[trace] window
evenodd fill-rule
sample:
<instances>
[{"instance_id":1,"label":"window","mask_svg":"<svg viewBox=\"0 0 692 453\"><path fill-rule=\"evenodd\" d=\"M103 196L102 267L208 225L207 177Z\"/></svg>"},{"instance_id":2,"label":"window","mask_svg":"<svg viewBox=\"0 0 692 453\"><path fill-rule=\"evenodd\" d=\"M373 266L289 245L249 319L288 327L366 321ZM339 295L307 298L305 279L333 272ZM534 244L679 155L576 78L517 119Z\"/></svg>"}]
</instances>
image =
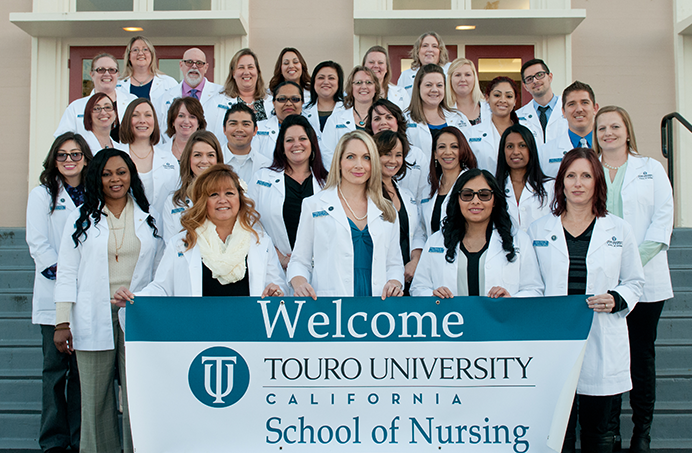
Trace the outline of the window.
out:
<instances>
[{"instance_id":1,"label":"window","mask_svg":"<svg viewBox=\"0 0 692 453\"><path fill-rule=\"evenodd\" d=\"M530 9L530 0L472 0L472 9Z\"/></svg>"},{"instance_id":2,"label":"window","mask_svg":"<svg viewBox=\"0 0 692 453\"><path fill-rule=\"evenodd\" d=\"M392 6L393 10L451 10L451 0L392 0Z\"/></svg>"},{"instance_id":3,"label":"window","mask_svg":"<svg viewBox=\"0 0 692 453\"><path fill-rule=\"evenodd\" d=\"M211 0L154 0L154 11L183 11L206 10L211 10Z\"/></svg>"},{"instance_id":4,"label":"window","mask_svg":"<svg viewBox=\"0 0 692 453\"><path fill-rule=\"evenodd\" d=\"M79 12L108 11L133 11L133 0L76 0L76 11Z\"/></svg>"}]
</instances>

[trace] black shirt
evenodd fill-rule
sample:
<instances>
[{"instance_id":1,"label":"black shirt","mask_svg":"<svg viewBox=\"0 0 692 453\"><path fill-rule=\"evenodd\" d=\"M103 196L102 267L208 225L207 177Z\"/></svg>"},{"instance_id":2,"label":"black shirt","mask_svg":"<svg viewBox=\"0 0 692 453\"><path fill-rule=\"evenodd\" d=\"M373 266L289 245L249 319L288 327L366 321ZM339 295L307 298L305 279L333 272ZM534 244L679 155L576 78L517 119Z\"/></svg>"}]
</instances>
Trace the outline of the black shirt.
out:
<instances>
[{"instance_id":1,"label":"black shirt","mask_svg":"<svg viewBox=\"0 0 692 453\"><path fill-rule=\"evenodd\" d=\"M441 214L442 205L447 195L442 195L438 194L435 203L432 214L431 223L431 229L433 233L440 230L442 213Z\"/></svg>"},{"instance_id":2,"label":"black shirt","mask_svg":"<svg viewBox=\"0 0 692 453\"><path fill-rule=\"evenodd\" d=\"M489 223L486 233L486 242L482 249L477 252L469 252L465 247L462 240L459 244L461 250L467 258L467 276L468 296L480 296L480 274L479 270L480 266L480 259L484 252L488 249L491 235L492 233L492 223Z\"/></svg>"},{"instance_id":3,"label":"black shirt","mask_svg":"<svg viewBox=\"0 0 692 453\"><path fill-rule=\"evenodd\" d=\"M212 277L212 271L202 262L202 295L206 297L209 296L243 296L248 297L250 296L249 283L249 272L247 269L243 278L236 282L225 285L223 285L216 279ZM245 259L247 268L247 256Z\"/></svg>"},{"instance_id":4,"label":"black shirt","mask_svg":"<svg viewBox=\"0 0 692 453\"><path fill-rule=\"evenodd\" d=\"M572 236L567 230L563 228L567 245L569 257L568 284L568 295L575 295L586 294L587 273L586 258L592 234L596 221L595 217L591 224L577 237Z\"/></svg>"},{"instance_id":5,"label":"black shirt","mask_svg":"<svg viewBox=\"0 0 692 453\"><path fill-rule=\"evenodd\" d=\"M283 207L283 217L288 236L291 249L293 249L301 213L302 200L314 194L313 185L313 176L311 175L304 180L302 184L300 184L286 174L284 175L285 187L285 197Z\"/></svg>"}]
</instances>

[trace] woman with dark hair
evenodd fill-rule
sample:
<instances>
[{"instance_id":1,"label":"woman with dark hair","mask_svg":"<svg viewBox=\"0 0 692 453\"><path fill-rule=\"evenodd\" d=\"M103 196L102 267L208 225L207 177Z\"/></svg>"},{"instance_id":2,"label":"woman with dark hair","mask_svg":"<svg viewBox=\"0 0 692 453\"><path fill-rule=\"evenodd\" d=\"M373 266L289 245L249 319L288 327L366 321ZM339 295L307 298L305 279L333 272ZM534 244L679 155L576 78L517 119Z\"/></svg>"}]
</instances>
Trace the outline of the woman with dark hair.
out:
<instances>
[{"instance_id":1,"label":"woman with dark hair","mask_svg":"<svg viewBox=\"0 0 692 453\"><path fill-rule=\"evenodd\" d=\"M116 291L112 302L121 307L128 302L133 302L136 295L151 296L200 296L279 297L286 293L287 287L270 237L257 228L259 216L247 194L244 183L227 164L217 164L207 170L196 179L191 189L192 207L185 212L181 219L183 230L170 241L152 283L138 291L122 287Z\"/></svg>"},{"instance_id":2,"label":"woman with dark hair","mask_svg":"<svg viewBox=\"0 0 692 453\"><path fill-rule=\"evenodd\" d=\"M410 191L398 185L399 181L404 178L407 172L406 158L409 150L407 140L404 133L390 130L384 130L375 134L373 138L377 147L381 163L383 191L385 197L391 201L398 213L400 229L399 239L403 262L405 267L404 278L405 282L404 295L408 296L410 284L413 278L424 243L424 236L419 219L417 202L413 195Z\"/></svg>"},{"instance_id":3,"label":"woman with dark hair","mask_svg":"<svg viewBox=\"0 0 692 453\"><path fill-rule=\"evenodd\" d=\"M321 140L321 134L325 126L328 119L334 111L343 108L343 91L344 77L343 70L339 64L332 61L325 61L320 63L314 68L311 80L310 89L310 102L305 105L303 109L303 115L307 117L316 133L319 140Z\"/></svg>"},{"instance_id":4,"label":"woman with dark hair","mask_svg":"<svg viewBox=\"0 0 692 453\"><path fill-rule=\"evenodd\" d=\"M449 67L449 56L443 40L439 34L433 31L421 34L415 42L411 51L411 57L413 61L410 68L402 72L398 80L397 85L404 88L413 99L412 91L417 73L422 66L429 64L434 64L440 66L446 74Z\"/></svg>"},{"instance_id":5,"label":"woman with dark hair","mask_svg":"<svg viewBox=\"0 0 692 453\"><path fill-rule=\"evenodd\" d=\"M512 232L512 223L508 213L504 193L495 179L487 170L470 169L458 178L450 194L446 217L442 230L435 233L426 242L411 289L411 294L415 296L431 296L445 298L460 296L519 297L543 296L543 286L536 258L527 235L521 231Z\"/></svg>"},{"instance_id":6,"label":"woman with dark hair","mask_svg":"<svg viewBox=\"0 0 692 453\"><path fill-rule=\"evenodd\" d=\"M112 148L123 149L118 140L118 137L113 138L114 133L117 132L119 123L118 116L117 107L105 93L95 93L86 103L83 121L85 131L83 137L90 148L96 151L107 148Z\"/></svg>"},{"instance_id":7,"label":"woman with dark hair","mask_svg":"<svg viewBox=\"0 0 692 453\"><path fill-rule=\"evenodd\" d=\"M608 188L607 207L609 213L622 218L632 226L637 243L646 281L641 299L627 318L631 357L632 388L629 398L634 426L630 446L630 452L649 452L650 432L654 414L656 375L654 343L656 339L658 322L666 299L673 297L667 254L674 222L674 201L670 182L662 165L655 159L642 156L638 153L636 140L630 116L622 107L606 106L598 110L594 123L594 147L599 156L606 175L606 183ZM617 420L619 426L620 403L616 403Z\"/></svg>"},{"instance_id":8,"label":"woman with dark hair","mask_svg":"<svg viewBox=\"0 0 692 453\"><path fill-rule=\"evenodd\" d=\"M189 195L193 182L202 172L216 164L223 162L223 154L219 143L214 134L208 131L196 131L188 140L181 157L179 187L167 198L163 208L162 216L163 222L163 238L166 245L181 229L180 218L183 212L192 205Z\"/></svg>"},{"instance_id":9,"label":"woman with dark hair","mask_svg":"<svg viewBox=\"0 0 692 453\"><path fill-rule=\"evenodd\" d=\"M273 76L269 84L269 91L273 93L276 87L283 82L289 81L298 84L301 88L305 102L309 102L310 91L311 87L310 82L310 72L307 64L301 53L295 48L289 47L285 47L280 53L275 65Z\"/></svg>"},{"instance_id":10,"label":"woman with dark hair","mask_svg":"<svg viewBox=\"0 0 692 453\"><path fill-rule=\"evenodd\" d=\"M426 240L441 228L449 200L448 194L452 189L458 177L464 172L469 169L477 168L476 159L462 132L457 128L449 126L442 129L439 134L434 137L433 146L433 155L429 162L429 171L430 191L420 203L420 214Z\"/></svg>"},{"instance_id":11,"label":"woman with dark hair","mask_svg":"<svg viewBox=\"0 0 692 453\"><path fill-rule=\"evenodd\" d=\"M436 64L426 64L417 72L414 82L410 105L405 111L409 120L409 126L407 130L407 134L411 144L420 148L429 157L432 151L432 144L434 136L439 133L442 128L452 126L465 131L469 126L462 118L459 113L448 106L445 97L445 74L442 68Z\"/></svg>"},{"instance_id":12,"label":"woman with dark hair","mask_svg":"<svg viewBox=\"0 0 692 453\"><path fill-rule=\"evenodd\" d=\"M500 139L496 177L497 181L505 184L505 194L508 199L507 204L510 216L516 227L525 232L533 221L550 213L550 203L554 190L554 180L544 175L541 169L534 137L530 130L524 126L517 123L507 128Z\"/></svg>"},{"instance_id":13,"label":"woman with dark hair","mask_svg":"<svg viewBox=\"0 0 692 453\"><path fill-rule=\"evenodd\" d=\"M26 240L35 263L35 273L32 306L32 323L40 325L42 337L43 365L42 378L42 403L39 444L43 451L71 448L75 451L79 450L80 414L80 395L78 370L75 355L58 352L53 342L56 320L55 305L53 297L60 244L65 224L70 216L84 201L84 181L87 169L93 157L88 145L80 135L68 131L55 140L43 164L44 169L40 176L41 185L31 191L28 198L26 216Z\"/></svg>"},{"instance_id":14,"label":"woman with dark hair","mask_svg":"<svg viewBox=\"0 0 692 453\"><path fill-rule=\"evenodd\" d=\"M303 92L297 83L290 81L286 81L278 84L273 91L273 98L274 114L267 119L257 123L257 132L251 143L252 150L257 152L266 157L272 159L281 125L287 116L295 114L301 115L304 101Z\"/></svg>"},{"instance_id":15,"label":"woman with dark hair","mask_svg":"<svg viewBox=\"0 0 692 453\"><path fill-rule=\"evenodd\" d=\"M138 97L143 97L151 100L156 98L168 89L175 87L178 83L174 78L167 75L159 70L154 46L145 36L135 36L131 38L126 47L124 55L124 60L126 64L122 79L117 85L116 88L125 92L130 93Z\"/></svg>"},{"instance_id":16,"label":"woman with dark hair","mask_svg":"<svg viewBox=\"0 0 692 453\"><path fill-rule=\"evenodd\" d=\"M635 235L628 223L606 211L607 187L602 167L594 150L579 148L570 151L563 158L555 183L555 192L551 206L553 215L547 215L534 222L528 229L538 261L545 286L545 296L596 294L586 299L587 306L594 311L592 326L588 337L574 403L563 445L563 452L575 452L577 418L581 426L581 451L598 452L612 452L614 438L609 426L610 415L616 396L631 389L629 362L629 344L626 318L641 296L644 277Z\"/></svg>"},{"instance_id":17,"label":"woman with dark hair","mask_svg":"<svg viewBox=\"0 0 692 453\"><path fill-rule=\"evenodd\" d=\"M381 97L390 101L397 105L402 110L408 107L410 100L410 95L404 88L391 83L391 67L388 55L386 50L383 46L376 45L367 50L363 58L362 65L372 70L378 78L381 90Z\"/></svg>"},{"instance_id":18,"label":"woman with dark hair","mask_svg":"<svg viewBox=\"0 0 692 453\"><path fill-rule=\"evenodd\" d=\"M300 115L289 115L282 124L277 141L272 164L269 168L264 168L255 173L249 189L250 198L256 202L262 225L273 240L279 260L283 269L287 267L296 238L303 200L319 192L325 184L327 177L327 171L323 166L317 137L308 120Z\"/></svg>"},{"instance_id":19,"label":"woman with dark hair","mask_svg":"<svg viewBox=\"0 0 692 453\"><path fill-rule=\"evenodd\" d=\"M195 98L189 96L175 99L170 106L167 117L167 127L164 138L167 140L164 144L158 144L163 151L171 152L175 158L179 161L187 142L193 133L199 130L205 130L207 125L204 115L204 111L201 103Z\"/></svg>"},{"instance_id":20,"label":"woman with dark hair","mask_svg":"<svg viewBox=\"0 0 692 453\"><path fill-rule=\"evenodd\" d=\"M429 160L419 148L411 146L406 135L407 125L403 112L396 104L386 99L377 99L368 111L368 118L365 125L365 131L373 136L383 131L389 130L394 132L401 133L402 146L406 146L408 150L404 157L406 171L398 181L398 185L409 190L414 196L417 204L428 194L429 188L428 178L429 174Z\"/></svg>"},{"instance_id":21,"label":"woman with dark hair","mask_svg":"<svg viewBox=\"0 0 692 453\"><path fill-rule=\"evenodd\" d=\"M136 166L148 200L157 213L161 213L167 197L177 186L179 170L179 165L177 159L163 147L156 146L160 139L160 132L156 113L150 101L144 98L138 98L129 105L123 119L123 123L120 129L120 140L123 145L128 145L127 151Z\"/></svg>"},{"instance_id":22,"label":"woman with dark hair","mask_svg":"<svg viewBox=\"0 0 692 453\"><path fill-rule=\"evenodd\" d=\"M80 375L82 412L80 451L121 451L118 421L118 409L114 395L114 374L117 367L122 388L123 448L125 452L133 452L128 409L124 341L124 335L118 319L117 307L111 306L110 300L116 289L123 285L137 291L147 285L153 278L157 255L163 244L158 234L155 221L149 212L149 204L134 164L125 151L106 149L96 154L88 168L85 184L85 200L79 210L74 211L68 220L62 237L54 298L56 302L56 323L54 342L60 352L76 352Z\"/></svg>"},{"instance_id":23,"label":"woman with dark hair","mask_svg":"<svg viewBox=\"0 0 692 453\"><path fill-rule=\"evenodd\" d=\"M493 79L486 88L485 96L490 108L491 114L489 120L485 120L481 123L472 127L468 132L468 141L478 161L478 168L485 169L493 173L497 171L497 164L498 150L500 139L505 130L512 125L519 123L515 112L519 91L513 80L504 76L500 76Z\"/></svg>"},{"instance_id":24,"label":"woman with dark hair","mask_svg":"<svg viewBox=\"0 0 692 453\"><path fill-rule=\"evenodd\" d=\"M333 153L341 137L347 133L358 129L363 130L368 119L367 114L372 104L380 98L380 87L376 76L371 70L363 66L355 66L349 75L346 84L346 95L343 106L344 107L329 117L323 131L322 142L322 152L325 167L330 167Z\"/></svg>"}]
</instances>

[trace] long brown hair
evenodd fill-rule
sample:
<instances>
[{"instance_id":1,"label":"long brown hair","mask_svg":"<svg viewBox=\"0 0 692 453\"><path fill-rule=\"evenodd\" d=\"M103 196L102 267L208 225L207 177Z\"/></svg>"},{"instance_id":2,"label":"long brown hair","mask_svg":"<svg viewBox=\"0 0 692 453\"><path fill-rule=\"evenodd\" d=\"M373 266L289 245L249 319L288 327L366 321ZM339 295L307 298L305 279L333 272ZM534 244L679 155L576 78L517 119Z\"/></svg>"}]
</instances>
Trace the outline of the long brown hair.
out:
<instances>
[{"instance_id":1,"label":"long brown hair","mask_svg":"<svg viewBox=\"0 0 692 453\"><path fill-rule=\"evenodd\" d=\"M606 203L607 199L607 185L604 173L603 168L596 154L592 149L582 148L575 148L567 153L563 158L555 180L553 200L551 206L552 213L557 217L568 211L566 197L564 193L565 187L564 181L568 170L572 163L579 159L586 159L590 164L594 181L594 191L592 201L592 212L597 217L604 217L607 213Z\"/></svg>"},{"instance_id":2,"label":"long brown hair","mask_svg":"<svg viewBox=\"0 0 692 453\"><path fill-rule=\"evenodd\" d=\"M201 142L210 145L216 152L217 163L222 163L224 160L221 147L215 135L211 132L204 130L200 130L193 133L190 137L181 155L180 166L180 176L181 186L173 193L172 201L175 206L183 207L187 207L187 198L190 197L189 191L196 177L192 172L190 162L193 146L197 143Z\"/></svg>"},{"instance_id":3,"label":"long brown hair","mask_svg":"<svg viewBox=\"0 0 692 453\"><path fill-rule=\"evenodd\" d=\"M203 225L207 218L207 201L210 195L225 182L231 180L238 192L240 206L236 221L240 223L241 227L254 235L259 244L259 235L254 229L255 224L259 221L260 215L255 209L255 204L247 195L240 183L240 179L229 165L221 163L211 167L204 172L194 181L191 191L192 207L184 212L181 217L181 225L186 232L185 241L187 251L196 245L197 237L196 229Z\"/></svg>"}]
</instances>

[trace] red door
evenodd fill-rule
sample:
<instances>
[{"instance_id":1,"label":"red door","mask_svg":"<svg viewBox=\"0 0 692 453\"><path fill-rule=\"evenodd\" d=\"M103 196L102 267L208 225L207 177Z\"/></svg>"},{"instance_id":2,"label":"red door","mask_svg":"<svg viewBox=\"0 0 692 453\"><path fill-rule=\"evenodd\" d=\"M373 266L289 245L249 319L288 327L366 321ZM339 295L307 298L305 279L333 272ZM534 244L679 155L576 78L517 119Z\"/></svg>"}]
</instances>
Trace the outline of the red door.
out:
<instances>
[{"instance_id":1,"label":"red door","mask_svg":"<svg viewBox=\"0 0 692 453\"><path fill-rule=\"evenodd\" d=\"M391 79L392 83L396 84L402 72L401 64L402 60L410 59L410 54L413 48L413 45L390 45L388 48L389 57L392 70L392 74ZM449 61L452 61L457 58L457 45L445 45L449 55Z\"/></svg>"},{"instance_id":2,"label":"red door","mask_svg":"<svg viewBox=\"0 0 692 453\"><path fill-rule=\"evenodd\" d=\"M121 77L124 65L122 60L125 50L125 46L71 46L68 66L70 70L69 77L69 103L90 93L93 87L93 83L88 75L92 58L101 53L109 53L118 59L119 66L121 70ZM194 46L155 46L160 69L177 80L180 78L178 71L177 64L186 50ZM214 66L214 46L196 46L205 52L209 66L206 75L207 79L213 82ZM169 68L164 70L163 66Z\"/></svg>"},{"instance_id":3,"label":"red door","mask_svg":"<svg viewBox=\"0 0 692 453\"><path fill-rule=\"evenodd\" d=\"M466 58L474 62L475 67L480 71L479 59L521 59L521 64L534 58L534 46L530 45L466 45L465 50ZM521 98L518 103L517 108L531 101L532 97L530 93L524 89L520 79L520 74L514 73L507 73L506 75L514 79L520 88ZM488 81L484 81L481 73L479 72L479 81L481 85L481 90L484 90L484 86Z\"/></svg>"}]
</instances>

